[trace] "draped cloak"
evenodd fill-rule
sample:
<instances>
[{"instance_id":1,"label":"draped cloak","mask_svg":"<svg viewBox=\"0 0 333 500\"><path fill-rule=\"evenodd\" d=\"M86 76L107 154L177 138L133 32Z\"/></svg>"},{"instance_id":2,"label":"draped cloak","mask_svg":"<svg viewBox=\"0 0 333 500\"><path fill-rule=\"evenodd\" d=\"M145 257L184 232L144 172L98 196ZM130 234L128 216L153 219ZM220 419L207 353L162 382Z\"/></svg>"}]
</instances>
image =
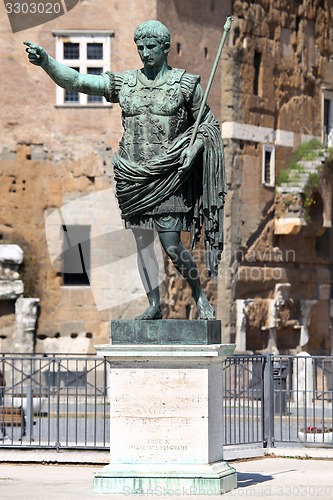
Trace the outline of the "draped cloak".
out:
<instances>
[{"instance_id":1,"label":"draped cloak","mask_svg":"<svg viewBox=\"0 0 333 500\"><path fill-rule=\"evenodd\" d=\"M193 249L200 239L202 228L204 228L205 250L206 265L209 275L213 277L217 275L219 262L223 248L223 211L226 189L225 165L223 147L220 131L216 121L211 119L212 112L206 122L204 117L198 129L197 138L202 140L204 147L186 174L180 176L178 170L180 163L180 155L189 145L193 129L192 125L171 143L166 151L153 158L140 162L129 159L127 155L123 154L121 149L113 155L114 172L116 184L116 194L123 219L128 220L134 217L144 217L175 193L180 192L190 207L190 220L191 248Z\"/></svg>"}]
</instances>

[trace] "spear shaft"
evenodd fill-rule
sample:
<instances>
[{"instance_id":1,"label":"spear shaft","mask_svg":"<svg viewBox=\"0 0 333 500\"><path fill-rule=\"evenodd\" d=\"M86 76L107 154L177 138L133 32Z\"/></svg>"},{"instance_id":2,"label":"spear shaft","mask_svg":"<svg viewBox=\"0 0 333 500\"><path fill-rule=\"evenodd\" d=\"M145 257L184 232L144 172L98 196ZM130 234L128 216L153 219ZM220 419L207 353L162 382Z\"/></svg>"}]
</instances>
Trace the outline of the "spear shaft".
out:
<instances>
[{"instance_id":1,"label":"spear shaft","mask_svg":"<svg viewBox=\"0 0 333 500\"><path fill-rule=\"evenodd\" d=\"M204 110L213 80L218 66L222 51L227 35L230 30L233 20L231 16L226 17L226 22L224 26L224 30L217 53L215 59L214 64L210 76L206 89L201 105L195 124L193 132L190 141L190 147L194 143Z\"/></svg>"}]
</instances>

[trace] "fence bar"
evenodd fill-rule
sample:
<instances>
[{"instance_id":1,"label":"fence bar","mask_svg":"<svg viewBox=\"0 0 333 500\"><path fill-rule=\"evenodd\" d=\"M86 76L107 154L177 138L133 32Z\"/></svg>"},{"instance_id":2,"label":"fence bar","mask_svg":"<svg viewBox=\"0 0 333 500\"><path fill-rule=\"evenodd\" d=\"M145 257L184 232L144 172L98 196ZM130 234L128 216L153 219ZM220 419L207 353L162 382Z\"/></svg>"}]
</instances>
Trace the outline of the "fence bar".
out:
<instances>
[{"instance_id":1,"label":"fence bar","mask_svg":"<svg viewBox=\"0 0 333 500\"><path fill-rule=\"evenodd\" d=\"M30 386L27 386L26 395L26 424L25 426L26 436L30 444L33 440L33 388L30 384Z\"/></svg>"},{"instance_id":2,"label":"fence bar","mask_svg":"<svg viewBox=\"0 0 333 500\"><path fill-rule=\"evenodd\" d=\"M274 396L273 373L273 357L271 354L267 354L264 361L263 368L264 394L263 392L263 433L264 441L263 443L264 447L274 447Z\"/></svg>"}]
</instances>

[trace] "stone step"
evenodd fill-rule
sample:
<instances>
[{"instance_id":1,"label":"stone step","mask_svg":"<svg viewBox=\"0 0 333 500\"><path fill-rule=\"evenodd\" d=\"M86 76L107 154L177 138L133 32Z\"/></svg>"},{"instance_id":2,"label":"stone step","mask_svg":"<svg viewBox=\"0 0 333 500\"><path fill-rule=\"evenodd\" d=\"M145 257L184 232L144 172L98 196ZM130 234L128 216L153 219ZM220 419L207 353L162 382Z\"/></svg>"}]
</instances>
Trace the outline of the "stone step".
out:
<instances>
[{"instance_id":1,"label":"stone step","mask_svg":"<svg viewBox=\"0 0 333 500\"><path fill-rule=\"evenodd\" d=\"M317 154L317 158L313 160L302 160L297 163L299 169L290 169L288 172L288 181L281 184L278 188L278 192L302 192L311 174L318 174L325 160L328 155L327 151L323 150L318 150Z\"/></svg>"},{"instance_id":2,"label":"stone step","mask_svg":"<svg viewBox=\"0 0 333 500\"><path fill-rule=\"evenodd\" d=\"M323 164L324 158L322 159L318 159L309 161L305 161L303 160L298 162L298 165L307 170L317 169L317 168L322 166Z\"/></svg>"}]
</instances>

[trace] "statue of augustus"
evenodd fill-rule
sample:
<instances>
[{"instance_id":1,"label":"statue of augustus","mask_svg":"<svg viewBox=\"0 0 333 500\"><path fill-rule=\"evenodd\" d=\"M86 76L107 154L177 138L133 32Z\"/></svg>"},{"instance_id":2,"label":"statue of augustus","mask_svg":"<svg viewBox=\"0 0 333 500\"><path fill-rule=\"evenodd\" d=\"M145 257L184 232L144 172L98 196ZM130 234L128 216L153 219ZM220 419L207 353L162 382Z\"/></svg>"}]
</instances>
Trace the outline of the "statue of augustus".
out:
<instances>
[{"instance_id":1,"label":"statue of augustus","mask_svg":"<svg viewBox=\"0 0 333 500\"><path fill-rule=\"evenodd\" d=\"M191 138L193 127L203 99L203 93L199 76L191 74L184 69L170 68L167 60L170 47L170 34L166 26L155 19L139 24L134 34L134 40L144 68L121 73L109 72L99 75L82 74L54 60L42 47L30 42L25 42L30 63L42 67L55 83L66 89L104 97L110 102L119 104L122 111L123 134L119 147L113 158L116 193L125 227L133 231L137 246L139 271L148 297L149 306L137 319L148 320L162 318L159 289L154 279L150 279L151 269L158 269L152 243L156 230L163 248L177 269L190 285L193 297L196 302L200 319L215 319L215 312L203 290L195 261L190 251L185 248L181 241L181 231L191 231L191 249L198 243L203 227L204 231L207 270L212 277L216 276L223 243L223 209L226 190L223 147L219 126L209 107L205 106L194 142Z\"/></svg>"}]
</instances>

